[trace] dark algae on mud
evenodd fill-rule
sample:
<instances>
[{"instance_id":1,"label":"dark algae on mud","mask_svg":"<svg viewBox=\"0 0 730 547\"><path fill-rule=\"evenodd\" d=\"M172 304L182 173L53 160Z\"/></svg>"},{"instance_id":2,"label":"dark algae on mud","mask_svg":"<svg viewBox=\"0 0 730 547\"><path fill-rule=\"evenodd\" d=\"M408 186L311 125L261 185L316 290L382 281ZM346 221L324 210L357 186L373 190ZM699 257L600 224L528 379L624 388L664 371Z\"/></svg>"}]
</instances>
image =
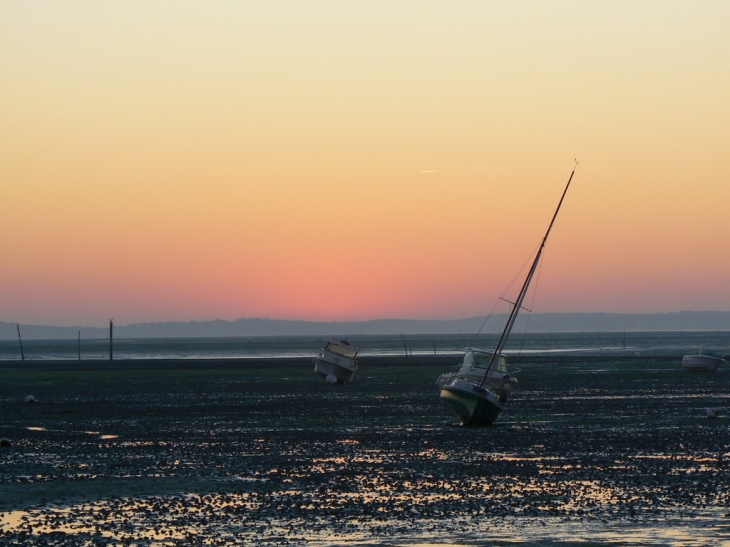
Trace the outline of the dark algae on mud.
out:
<instances>
[{"instance_id":1,"label":"dark algae on mud","mask_svg":"<svg viewBox=\"0 0 730 547\"><path fill-rule=\"evenodd\" d=\"M621 541L625 544L694 545L730 541L730 441L727 416L708 421L705 407L728 407L728 374L698 375L681 370L676 356L642 357L543 357L523 360L519 386L498 425L477 429L459 427L439 404L435 378L453 363L442 357L403 359L365 357L357 384L329 385L311 373L311 360L228 361L218 366L193 362L79 363L4 362L0 367L0 436L11 444L1 448L0 545L329 545L486 544L590 541L597 544ZM24 397L32 392L38 403L24 404Z\"/></svg>"}]
</instances>

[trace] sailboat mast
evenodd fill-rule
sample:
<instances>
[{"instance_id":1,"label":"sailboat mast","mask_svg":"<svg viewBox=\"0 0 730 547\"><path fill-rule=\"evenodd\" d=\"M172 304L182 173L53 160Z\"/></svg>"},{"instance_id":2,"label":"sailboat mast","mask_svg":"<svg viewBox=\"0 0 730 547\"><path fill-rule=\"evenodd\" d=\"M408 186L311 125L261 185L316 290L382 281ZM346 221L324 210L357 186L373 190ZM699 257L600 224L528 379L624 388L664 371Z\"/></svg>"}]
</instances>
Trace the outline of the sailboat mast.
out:
<instances>
[{"instance_id":1,"label":"sailboat mast","mask_svg":"<svg viewBox=\"0 0 730 547\"><path fill-rule=\"evenodd\" d=\"M575 167L574 167L553 216L530 269L521 289L517 299L511 311L504 329L502 333L486 370L479 385L483 385L494 362L504 346L510 334L517 316L525 298L532 278L537 268L543 250L551 230L568 190L575 172Z\"/></svg>"}]
</instances>

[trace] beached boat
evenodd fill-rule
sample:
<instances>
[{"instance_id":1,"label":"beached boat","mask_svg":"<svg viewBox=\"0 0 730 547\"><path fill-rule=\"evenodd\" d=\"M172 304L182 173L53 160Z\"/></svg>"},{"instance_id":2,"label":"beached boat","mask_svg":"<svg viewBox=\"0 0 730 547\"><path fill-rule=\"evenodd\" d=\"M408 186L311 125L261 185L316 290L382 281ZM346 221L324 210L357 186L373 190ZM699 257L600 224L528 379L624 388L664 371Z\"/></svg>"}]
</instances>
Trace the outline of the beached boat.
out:
<instances>
[{"instance_id":1,"label":"beached boat","mask_svg":"<svg viewBox=\"0 0 730 547\"><path fill-rule=\"evenodd\" d=\"M494 424L502 412L507 402L510 390L514 384L508 381L500 387L492 371L498 371L500 365L506 367L506 360L501 353L508 339L518 314L521 309L531 281L535 273L548 237L566 195L575 172L574 167L545 235L542 240L533 262L507 320L494 351L490 353L489 361L480 378L476 381L468 375L461 376L457 374L442 385L440 392L440 399L443 405L459 418L462 426L484 426ZM505 389L506 384L510 389Z\"/></svg>"},{"instance_id":2,"label":"beached boat","mask_svg":"<svg viewBox=\"0 0 730 547\"><path fill-rule=\"evenodd\" d=\"M682 361L683 367L691 371L695 371L704 372L702 371L712 372L716 371L720 364L724 362L724 357L716 355L710 351L702 350L697 353L684 356Z\"/></svg>"},{"instance_id":3,"label":"beached boat","mask_svg":"<svg viewBox=\"0 0 730 547\"><path fill-rule=\"evenodd\" d=\"M479 383L486 372L492 358L493 352L487 350L475 348L467 348L462 361L456 371L441 374L437 379L436 384L440 390L445 385L458 378ZM506 357L500 353L488 373L487 382L498 390L503 395L499 398L506 400L509 394L518 381L515 375L521 370L508 367Z\"/></svg>"},{"instance_id":4,"label":"beached boat","mask_svg":"<svg viewBox=\"0 0 730 547\"><path fill-rule=\"evenodd\" d=\"M345 340L337 340L331 339L314 360L315 367L314 372L325 378L327 382L340 384L350 382L355 379L358 368L357 358L358 348L353 347Z\"/></svg>"}]
</instances>

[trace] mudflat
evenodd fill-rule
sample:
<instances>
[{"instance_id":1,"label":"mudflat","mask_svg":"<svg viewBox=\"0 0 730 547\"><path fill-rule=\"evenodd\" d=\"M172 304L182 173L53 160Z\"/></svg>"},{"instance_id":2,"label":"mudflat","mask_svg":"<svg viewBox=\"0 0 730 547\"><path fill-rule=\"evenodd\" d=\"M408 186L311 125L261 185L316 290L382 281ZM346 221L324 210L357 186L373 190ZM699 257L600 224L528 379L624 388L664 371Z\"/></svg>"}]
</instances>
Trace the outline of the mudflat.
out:
<instances>
[{"instance_id":1,"label":"mudflat","mask_svg":"<svg viewBox=\"0 0 730 547\"><path fill-rule=\"evenodd\" d=\"M694 373L681 369L681 355L538 356L510 361L520 367L519 383L498 424L485 428L464 428L440 406L435 377L456 367L457 357L362 357L360 376L352 385L330 385L312 373L311 359L266 359L0 362L0 437L7 440L0 449L0 544L89 545L495 545L507 543L696 545L730 541L730 385L727 372ZM707 408L719 409L717 419L707 418Z\"/></svg>"}]
</instances>

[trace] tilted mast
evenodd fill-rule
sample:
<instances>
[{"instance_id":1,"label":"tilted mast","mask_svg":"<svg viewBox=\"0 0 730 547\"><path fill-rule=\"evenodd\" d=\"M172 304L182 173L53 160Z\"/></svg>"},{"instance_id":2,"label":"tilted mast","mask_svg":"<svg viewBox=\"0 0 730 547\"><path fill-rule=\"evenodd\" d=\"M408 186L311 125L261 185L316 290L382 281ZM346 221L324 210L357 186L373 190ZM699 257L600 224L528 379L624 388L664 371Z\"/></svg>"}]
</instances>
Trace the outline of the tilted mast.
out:
<instances>
[{"instance_id":1,"label":"tilted mast","mask_svg":"<svg viewBox=\"0 0 730 547\"><path fill-rule=\"evenodd\" d=\"M517 316L527 293L530 283L538 265L544 247L550 232L558 214L575 172L575 167L574 167L551 221L523 285L511 311L504 329L499 339L496 347L491 357L487 368L479 385L482 387L495 360L500 353L506 342L510 334ZM578 162L576 160L576 167Z\"/></svg>"}]
</instances>

